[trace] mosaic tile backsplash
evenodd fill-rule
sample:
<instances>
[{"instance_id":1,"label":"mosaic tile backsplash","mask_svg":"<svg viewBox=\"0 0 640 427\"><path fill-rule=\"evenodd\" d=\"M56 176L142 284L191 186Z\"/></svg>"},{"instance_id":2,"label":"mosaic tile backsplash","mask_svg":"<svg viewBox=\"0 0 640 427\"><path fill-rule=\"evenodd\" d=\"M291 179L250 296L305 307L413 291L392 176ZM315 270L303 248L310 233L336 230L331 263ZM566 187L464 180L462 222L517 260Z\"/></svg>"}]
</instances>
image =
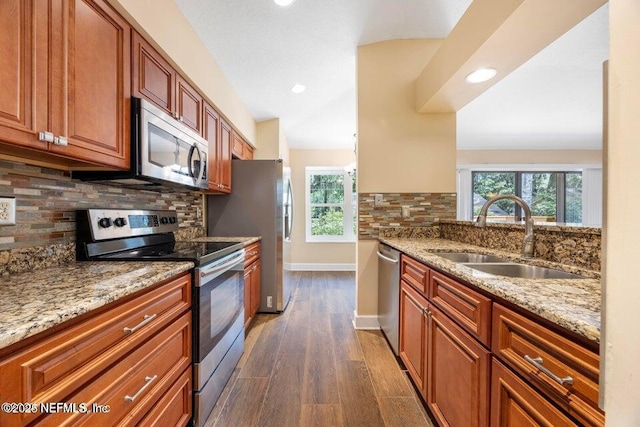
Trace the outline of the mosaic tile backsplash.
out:
<instances>
[{"instance_id":1,"label":"mosaic tile backsplash","mask_svg":"<svg viewBox=\"0 0 640 427\"><path fill-rule=\"evenodd\" d=\"M360 193L358 207L358 240L377 239L381 227L428 227L442 219L456 219L456 193L377 193L382 195L382 203L375 205L375 193ZM409 206L409 218L402 218L402 206Z\"/></svg>"},{"instance_id":2,"label":"mosaic tile backsplash","mask_svg":"<svg viewBox=\"0 0 640 427\"><path fill-rule=\"evenodd\" d=\"M206 235L202 219L203 195L197 192L156 192L136 190L91 183L71 179L68 172L26 165L0 160L0 196L12 196L16 198L16 225L0 226L0 275L61 264L75 259L75 210L91 208L152 209L177 210L181 229L177 236L183 234L188 238Z\"/></svg>"}]
</instances>

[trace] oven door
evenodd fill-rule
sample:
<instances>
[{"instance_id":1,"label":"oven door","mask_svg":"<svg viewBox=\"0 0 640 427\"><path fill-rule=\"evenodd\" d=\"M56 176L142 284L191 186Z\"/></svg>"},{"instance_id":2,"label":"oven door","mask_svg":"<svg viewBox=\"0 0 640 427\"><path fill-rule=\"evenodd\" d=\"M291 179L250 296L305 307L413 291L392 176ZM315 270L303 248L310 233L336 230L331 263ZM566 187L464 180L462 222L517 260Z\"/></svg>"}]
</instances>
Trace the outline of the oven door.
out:
<instances>
[{"instance_id":1,"label":"oven door","mask_svg":"<svg viewBox=\"0 0 640 427\"><path fill-rule=\"evenodd\" d=\"M195 320L194 339L194 362L204 364L213 366L200 366L204 376L205 371L213 371L228 349L225 343L231 344L243 329L244 313L244 250L240 250L195 270L194 315Z\"/></svg>"}]
</instances>

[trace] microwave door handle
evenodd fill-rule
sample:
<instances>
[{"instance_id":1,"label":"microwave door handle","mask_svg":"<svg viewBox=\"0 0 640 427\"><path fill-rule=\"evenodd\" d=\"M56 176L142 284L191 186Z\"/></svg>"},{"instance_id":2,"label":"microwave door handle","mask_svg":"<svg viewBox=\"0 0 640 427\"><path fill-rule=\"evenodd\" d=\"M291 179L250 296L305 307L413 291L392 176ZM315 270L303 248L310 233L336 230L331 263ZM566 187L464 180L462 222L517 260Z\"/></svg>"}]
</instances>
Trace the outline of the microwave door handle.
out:
<instances>
[{"instance_id":1,"label":"microwave door handle","mask_svg":"<svg viewBox=\"0 0 640 427\"><path fill-rule=\"evenodd\" d=\"M189 175L194 178L194 181L196 186L201 182L204 169L202 165L203 160L202 153L195 142L191 147L189 151L188 159L187 159ZM198 176L196 177L193 170L192 165L193 153L197 151L201 166L198 169Z\"/></svg>"}]
</instances>

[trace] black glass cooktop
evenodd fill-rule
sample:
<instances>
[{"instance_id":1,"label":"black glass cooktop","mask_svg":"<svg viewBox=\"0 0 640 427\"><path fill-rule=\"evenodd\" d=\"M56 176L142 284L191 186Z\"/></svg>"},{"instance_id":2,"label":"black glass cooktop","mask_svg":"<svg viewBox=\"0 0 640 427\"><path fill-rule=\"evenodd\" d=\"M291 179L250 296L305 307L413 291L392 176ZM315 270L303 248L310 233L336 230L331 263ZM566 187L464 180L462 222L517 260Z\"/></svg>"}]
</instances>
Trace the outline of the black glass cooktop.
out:
<instances>
[{"instance_id":1,"label":"black glass cooktop","mask_svg":"<svg viewBox=\"0 0 640 427\"><path fill-rule=\"evenodd\" d=\"M100 259L119 260L127 260L131 261L140 260L175 261L192 261L199 265L212 261L243 248L244 244L240 242L170 242L151 246L147 246L101 256Z\"/></svg>"}]
</instances>

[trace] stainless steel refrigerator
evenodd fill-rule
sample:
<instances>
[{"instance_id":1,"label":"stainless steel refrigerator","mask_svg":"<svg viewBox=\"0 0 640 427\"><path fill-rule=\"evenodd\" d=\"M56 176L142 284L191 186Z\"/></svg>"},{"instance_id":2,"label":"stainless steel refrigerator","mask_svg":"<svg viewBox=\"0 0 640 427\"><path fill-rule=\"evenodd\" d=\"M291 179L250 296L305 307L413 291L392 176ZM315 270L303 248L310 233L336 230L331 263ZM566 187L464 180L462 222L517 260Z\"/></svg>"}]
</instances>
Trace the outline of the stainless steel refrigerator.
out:
<instances>
[{"instance_id":1,"label":"stainless steel refrigerator","mask_svg":"<svg viewBox=\"0 0 640 427\"><path fill-rule=\"evenodd\" d=\"M289 250L293 215L293 202L289 168L285 168L282 160L232 160L232 193L228 195L214 196L207 196L207 224L209 236L261 236L261 312L281 312L287 307L291 294L291 283L284 269L290 264L290 254Z\"/></svg>"}]
</instances>

